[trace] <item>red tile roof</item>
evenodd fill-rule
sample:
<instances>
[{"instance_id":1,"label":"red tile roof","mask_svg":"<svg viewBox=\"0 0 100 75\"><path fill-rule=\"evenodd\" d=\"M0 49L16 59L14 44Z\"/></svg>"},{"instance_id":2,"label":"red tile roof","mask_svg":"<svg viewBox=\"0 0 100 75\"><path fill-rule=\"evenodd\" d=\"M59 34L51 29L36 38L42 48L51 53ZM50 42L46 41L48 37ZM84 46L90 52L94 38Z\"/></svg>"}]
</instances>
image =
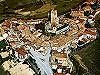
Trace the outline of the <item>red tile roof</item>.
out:
<instances>
[{"instance_id":1,"label":"red tile roof","mask_svg":"<svg viewBox=\"0 0 100 75\"><path fill-rule=\"evenodd\" d=\"M94 32L90 31L92 30L86 30L85 29L84 34L96 35L98 33Z\"/></svg>"},{"instance_id":2,"label":"red tile roof","mask_svg":"<svg viewBox=\"0 0 100 75\"><path fill-rule=\"evenodd\" d=\"M56 73L53 75L65 75L62 73Z\"/></svg>"},{"instance_id":3,"label":"red tile roof","mask_svg":"<svg viewBox=\"0 0 100 75\"><path fill-rule=\"evenodd\" d=\"M81 19L79 19L80 23L82 23L86 20Z\"/></svg>"},{"instance_id":4,"label":"red tile roof","mask_svg":"<svg viewBox=\"0 0 100 75\"><path fill-rule=\"evenodd\" d=\"M18 54L20 54L24 56L25 55L28 53L24 48L18 48L17 47L16 52L18 52Z\"/></svg>"},{"instance_id":5,"label":"red tile roof","mask_svg":"<svg viewBox=\"0 0 100 75\"><path fill-rule=\"evenodd\" d=\"M11 24L9 20L5 20L3 24L3 26L10 27Z\"/></svg>"}]
</instances>

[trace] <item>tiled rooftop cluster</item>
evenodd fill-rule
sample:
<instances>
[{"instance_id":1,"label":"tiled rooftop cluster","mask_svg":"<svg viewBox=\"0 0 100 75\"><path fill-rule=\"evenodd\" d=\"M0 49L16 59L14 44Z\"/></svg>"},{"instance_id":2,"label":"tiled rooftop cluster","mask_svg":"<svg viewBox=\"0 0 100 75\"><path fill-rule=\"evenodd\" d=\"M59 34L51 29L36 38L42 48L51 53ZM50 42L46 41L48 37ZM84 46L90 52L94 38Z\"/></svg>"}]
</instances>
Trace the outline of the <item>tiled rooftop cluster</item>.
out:
<instances>
[{"instance_id":1,"label":"tiled rooftop cluster","mask_svg":"<svg viewBox=\"0 0 100 75\"><path fill-rule=\"evenodd\" d=\"M86 6L82 7L82 6L84 3L81 5L80 4L78 9L73 9L69 12L71 12L70 16L72 16L72 18L68 18L64 16L66 15L57 16L57 10L52 10L51 13L51 21L48 21L46 18L34 20L33 19L27 20L23 19L19 19L15 18L7 19L2 23L0 25L0 42L1 48L0 46L1 51L0 54L2 57L3 58L10 56L15 59L7 61L6 61L2 64L5 70L7 70L13 75L19 75L23 74L24 75L26 72L26 75L31 75L35 73L30 69L33 68L35 68L35 72L43 74L44 72L48 74L46 75L71 75L71 73L73 69L73 64L70 60L69 56L68 56L71 51L70 47L71 48L76 49L79 47L83 46L88 43L95 40L97 37L97 30L98 29L94 28L95 15L99 13L97 12L100 12L100 8L96 7L98 8L94 10L92 6L91 8L91 4L93 4L92 0L91 1L89 0L89 2L85 2L86 4ZM44 27L45 30L37 29L38 25L42 25L40 24L44 25L45 29ZM24 63L23 62L26 62L31 65L22 64ZM19 70L15 70L16 67ZM30 68L29 66L31 66L32 67ZM93 12L96 11L95 13ZM24 69L23 67L24 65Z\"/></svg>"}]
</instances>

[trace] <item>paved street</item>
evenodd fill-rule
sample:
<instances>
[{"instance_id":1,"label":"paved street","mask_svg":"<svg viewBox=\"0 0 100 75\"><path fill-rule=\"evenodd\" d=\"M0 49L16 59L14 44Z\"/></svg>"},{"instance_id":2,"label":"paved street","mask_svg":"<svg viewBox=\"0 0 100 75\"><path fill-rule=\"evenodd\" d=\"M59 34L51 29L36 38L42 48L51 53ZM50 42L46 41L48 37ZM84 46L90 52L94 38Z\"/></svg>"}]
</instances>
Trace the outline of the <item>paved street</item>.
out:
<instances>
[{"instance_id":1,"label":"paved street","mask_svg":"<svg viewBox=\"0 0 100 75\"><path fill-rule=\"evenodd\" d=\"M41 71L41 75L45 75L43 74L49 75L53 75L52 69L51 68L49 64L49 60L48 62L49 58L50 54L49 56L50 49L48 49L48 52L46 56L41 56L43 55L33 50L35 49L31 48L30 50L30 54L33 59L35 59L37 64Z\"/></svg>"}]
</instances>

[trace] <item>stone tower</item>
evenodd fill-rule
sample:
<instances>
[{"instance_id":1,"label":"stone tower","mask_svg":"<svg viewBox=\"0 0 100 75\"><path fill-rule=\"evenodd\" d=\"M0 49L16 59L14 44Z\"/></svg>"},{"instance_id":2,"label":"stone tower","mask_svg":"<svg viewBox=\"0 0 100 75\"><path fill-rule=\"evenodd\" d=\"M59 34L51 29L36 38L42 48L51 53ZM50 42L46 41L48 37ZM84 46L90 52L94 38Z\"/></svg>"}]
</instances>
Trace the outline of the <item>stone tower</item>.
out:
<instances>
[{"instance_id":1,"label":"stone tower","mask_svg":"<svg viewBox=\"0 0 100 75\"><path fill-rule=\"evenodd\" d=\"M59 18L57 16L57 10L52 10L51 13L51 27L56 27L59 23Z\"/></svg>"}]
</instances>

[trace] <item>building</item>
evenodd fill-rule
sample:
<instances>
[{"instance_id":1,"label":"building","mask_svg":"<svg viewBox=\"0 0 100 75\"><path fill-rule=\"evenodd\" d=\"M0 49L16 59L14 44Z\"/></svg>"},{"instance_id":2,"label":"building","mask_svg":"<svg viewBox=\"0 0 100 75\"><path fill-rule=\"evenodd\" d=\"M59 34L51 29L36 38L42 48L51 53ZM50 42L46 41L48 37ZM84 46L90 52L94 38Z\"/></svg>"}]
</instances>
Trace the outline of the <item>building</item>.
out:
<instances>
[{"instance_id":1,"label":"building","mask_svg":"<svg viewBox=\"0 0 100 75\"><path fill-rule=\"evenodd\" d=\"M14 41L18 41L17 36L13 34L12 34L10 35L9 35L7 39L10 41L8 42ZM10 34L10 33L9 32L9 34Z\"/></svg>"},{"instance_id":2,"label":"building","mask_svg":"<svg viewBox=\"0 0 100 75\"><path fill-rule=\"evenodd\" d=\"M96 0L87 0L85 1L90 3Z\"/></svg>"},{"instance_id":3,"label":"building","mask_svg":"<svg viewBox=\"0 0 100 75\"><path fill-rule=\"evenodd\" d=\"M9 61L5 61L2 65L5 71L9 71L10 75L34 75L35 73L29 66L29 65L15 62L12 60L7 60Z\"/></svg>"},{"instance_id":4,"label":"building","mask_svg":"<svg viewBox=\"0 0 100 75\"><path fill-rule=\"evenodd\" d=\"M3 26L7 26L5 27L9 28L11 24L10 20L6 20L3 22Z\"/></svg>"},{"instance_id":5,"label":"building","mask_svg":"<svg viewBox=\"0 0 100 75\"><path fill-rule=\"evenodd\" d=\"M12 50L8 51L2 52L0 54L2 58L4 58L8 57L10 57L8 56L12 54Z\"/></svg>"},{"instance_id":6,"label":"building","mask_svg":"<svg viewBox=\"0 0 100 75\"><path fill-rule=\"evenodd\" d=\"M79 18L84 17L84 11L80 10L73 10L72 8L71 12L71 16L78 18L79 16Z\"/></svg>"},{"instance_id":7,"label":"building","mask_svg":"<svg viewBox=\"0 0 100 75\"><path fill-rule=\"evenodd\" d=\"M36 73L28 66L30 65L24 64L19 63L8 71L11 73L9 74L14 75L34 75Z\"/></svg>"},{"instance_id":8,"label":"building","mask_svg":"<svg viewBox=\"0 0 100 75\"><path fill-rule=\"evenodd\" d=\"M73 65L69 58L68 54L63 51L59 52L57 50L53 50L52 53L52 58L51 62L52 64L52 68L54 72L54 75L64 75L68 73L71 73Z\"/></svg>"},{"instance_id":9,"label":"building","mask_svg":"<svg viewBox=\"0 0 100 75\"><path fill-rule=\"evenodd\" d=\"M97 30L94 28L88 28L86 29L85 30L85 31L79 34L81 35L77 36L79 37L77 41L78 45L78 46L82 46L90 42L91 41L92 41L97 38Z\"/></svg>"},{"instance_id":10,"label":"building","mask_svg":"<svg viewBox=\"0 0 100 75\"><path fill-rule=\"evenodd\" d=\"M11 60L7 60L9 61L4 61L6 62L2 63L2 65L5 71L10 70L10 68L15 67L13 66L17 64L13 62L15 61Z\"/></svg>"},{"instance_id":11,"label":"building","mask_svg":"<svg viewBox=\"0 0 100 75\"><path fill-rule=\"evenodd\" d=\"M56 27L59 23L59 18L57 16L57 10L52 10L51 13L51 27Z\"/></svg>"},{"instance_id":12,"label":"building","mask_svg":"<svg viewBox=\"0 0 100 75\"><path fill-rule=\"evenodd\" d=\"M0 41L2 41L2 40L7 38L8 36L8 34L6 33L2 34L0 34Z\"/></svg>"},{"instance_id":13,"label":"building","mask_svg":"<svg viewBox=\"0 0 100 75\"><path fill-rule=\"evenodd\" d=\"M87 35L88 38L91 38L96 39L97 35L97 33L90 30L86 29L83 34L86 35Z\"/></svg>"},{"instance_id":14,"label":"building","mask_svg":"<svg viewBox=\"0 0 100 75\"><path fill-rule=\"evenodd\" d=\"M18 60L19 58L19 61L21 61L25 60L28 56L28 51L26 50L22 47L21 48L17 48L15 52L15 56L16 56Z\"/></svg>"},{"instance_id":15,"label":"building","mask_svg":"<svg viewBox=\"0 0 100 75\"><path fill-rule=\"evenodd\" d=\"M59 22L59 18L57 16L57 10L52 10L51 13L51 22L46 23L45 26L45 30L47 33L54 34L60 34L64 32L68 31L69 27L67 23L61 24Z\"/></svg>"}]
</instances>

